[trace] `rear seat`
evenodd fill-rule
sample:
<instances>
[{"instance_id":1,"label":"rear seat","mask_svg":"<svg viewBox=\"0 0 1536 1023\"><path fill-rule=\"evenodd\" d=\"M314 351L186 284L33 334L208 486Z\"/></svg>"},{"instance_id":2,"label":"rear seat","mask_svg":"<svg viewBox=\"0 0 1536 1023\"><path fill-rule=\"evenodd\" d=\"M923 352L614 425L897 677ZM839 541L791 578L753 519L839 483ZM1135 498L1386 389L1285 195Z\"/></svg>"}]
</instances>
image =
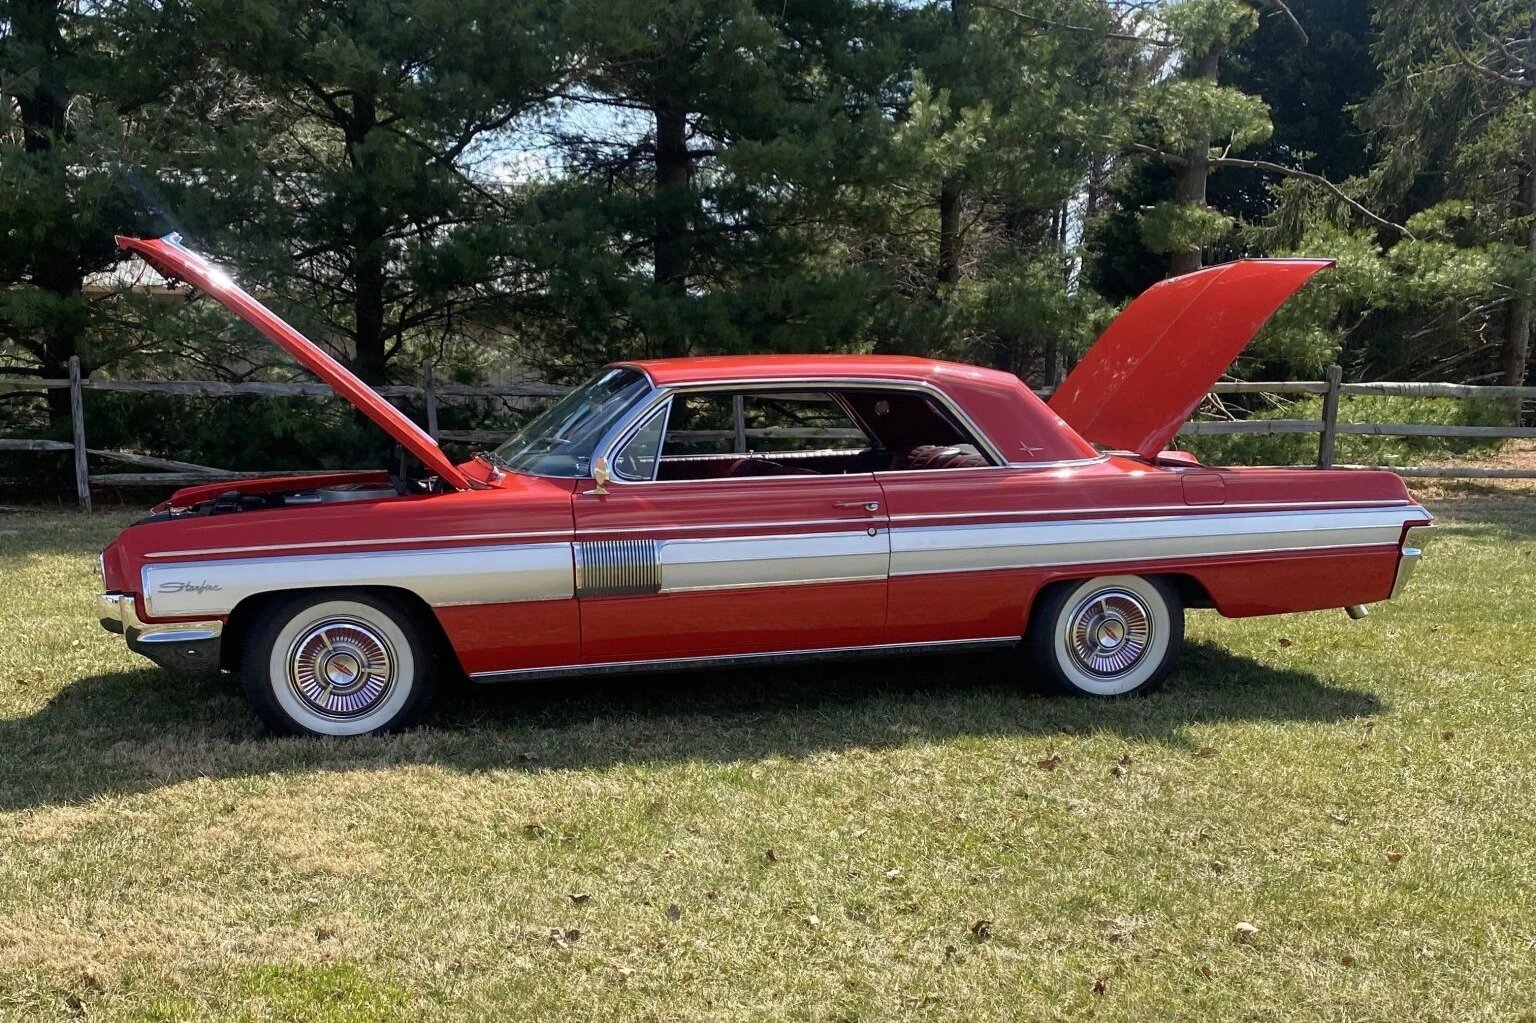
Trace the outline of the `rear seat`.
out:
<instances>
[{"instance_id":1,"label":"rear seat","mask_svg":"<svg viewBox=\"0 0 1536 1023\"><path fill-rule=\"evenodd\" d=\"M921 445L897 454L889 468L894 471L925 470L984 467L988 464L980 455L959 447L932 445Z\"/></svg>"}]
</instances>

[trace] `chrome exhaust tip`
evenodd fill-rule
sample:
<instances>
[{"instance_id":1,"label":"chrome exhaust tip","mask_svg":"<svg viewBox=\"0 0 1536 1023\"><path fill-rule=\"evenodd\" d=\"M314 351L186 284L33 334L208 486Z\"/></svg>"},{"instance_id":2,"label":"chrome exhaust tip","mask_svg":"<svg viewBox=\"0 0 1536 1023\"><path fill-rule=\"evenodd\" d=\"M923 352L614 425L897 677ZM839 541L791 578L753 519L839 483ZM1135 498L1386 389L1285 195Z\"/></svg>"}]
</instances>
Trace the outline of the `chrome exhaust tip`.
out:
<instances>
[{"instance_id":1,"label":"chrome exhaust tip","mask_svg":"<svg viewBox=\"0 0 1536 1023\"><path fill-rule=\"evenodd\" d=\"M1356 604L1347 606L1344 609L1349 618L1353 620L1360 620L1366 618L1370 612L1365 605Z\"/></svg>"}]
</instances>

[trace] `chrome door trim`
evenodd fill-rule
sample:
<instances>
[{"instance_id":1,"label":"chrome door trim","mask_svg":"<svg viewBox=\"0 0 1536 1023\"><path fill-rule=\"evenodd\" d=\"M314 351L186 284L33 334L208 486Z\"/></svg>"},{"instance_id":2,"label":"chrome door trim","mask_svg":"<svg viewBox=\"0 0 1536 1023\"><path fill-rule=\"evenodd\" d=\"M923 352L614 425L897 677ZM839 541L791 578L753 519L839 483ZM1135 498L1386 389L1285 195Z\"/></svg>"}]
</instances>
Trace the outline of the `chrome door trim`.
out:
<instances>
[{"instance_id":1,"label":"chrome door trim","mask_svg":"<svg viewBox=\"0 0 1536 1023\"><path fill-rule=\"evenodd\" d=\"M625 539L621 540L584 541L574 544L575 594L580 598L646 595L658 593L662 587L662 571L658 541L651 539Z\"/></svg>"},{"instance_id":2,"label":"chrome door trim","mask_svg":"<svg viewBox=\"0 0 1536 1023\"><path fill-rule=\"evenodd\" d=\"M395 537L237 546L152 552L145 554L145 559L157 559L250 553L279 552L370 546L437 544L477 541L517 541L535 538L557 537L568 540L574 534L572 529L498 533Z\"/></svg>"},{"instance_id":3,"label":"chrome door trim","mask_svg":"<svg viewBox=\"0 0 1536 1023\"><path fill-rule=\"evenodd\" d=\"M992 649L1017 645L1021 636L1010 635L985 638L872 645L661 659L575 664L472 673L469 678L477 683L546 679L572 676L718 668L796 662L820 659L834 659L945 652L974 649Z\"/></svg>"},{"instance_id":4,"label":"chrome door trim","mask_svg":"<svg viewBox=\"0 0 1536 1023\"><path fill-rule=\"evenodd\" d=\"M572 545L568 542L537 544L324 554L147 564L141 568L140 580L146 613L157 618L228 614L243 598L270 591L354 586L391 586L413 592L431 606L476 605L571 598L573 594Z\"/></svg>"}]
</instances>

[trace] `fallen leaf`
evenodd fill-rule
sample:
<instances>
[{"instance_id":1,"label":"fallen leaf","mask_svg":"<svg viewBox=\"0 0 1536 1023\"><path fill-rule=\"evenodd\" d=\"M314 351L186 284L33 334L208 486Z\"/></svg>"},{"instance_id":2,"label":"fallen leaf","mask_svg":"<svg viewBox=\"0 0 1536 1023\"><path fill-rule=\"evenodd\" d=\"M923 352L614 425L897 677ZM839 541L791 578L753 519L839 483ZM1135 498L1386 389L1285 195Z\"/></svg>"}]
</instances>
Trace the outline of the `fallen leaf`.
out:
<instances>
[{"instance_id":1,"label":"fallen leaf","mask_svg":"<svg viewBox=\"0 0 1536 1023\"><path fill-rule=\"evenodd\" d=\"M550 940L558 947L565 948L581 939L582 933L579 929L574 928L564 929L556 927L549 930Z\"/></svg>"},{"instance_id":2,"label":"fallen leaf","mask_svg":"<svg viewBox=\"0 0 1536 1023\"><path fill-rule=\"evenodd\" d=\"M1395 864L1401 861L1404 857L1405 853L1395 850L1388 850L1383 854L1388 863Z\"/></svg>"},{"instance_id":3,"label":"fallen leaf","mask_svg":"<svg viewBox=\"0 0 1536 1023\"><path fill-rule=\"evenodd\" d=\"M1100 926L1104 928L1104 937L1111 942L1119 942L1130 937L1132 932L1130 927L1124 922L1118 919L1106 919L1098 921Z\"/></svg>"},{"instance_id":4,"label":"fallen leaf","mask_svg":"<svg viewBox=\"0 0 1536 1023\"><path fill-rule=\"evenodd\" d=\"M774 863L778 862L777 856L772 848L768 848L765 852L764 857L767 863Z\"/></svg>"},{"instance_id":5,"label":"fallen leaf","mask_svg":"<svg viewBox=\"0 0 1536 1023\"><path fill-rule=\"evenodd\" d=\"M1251 943L1259 930L1258 926L1246 921L1240 921L1235 926L1235 936L1236 940L1242 943Z\"/></svg>"},{"instance_id":6,"label":"fallen leaf","mask_svg":"<svg viewBox=\"0 0 1536 1023\"><path fill-rule=\"evenodd\" d=\"M695 972L690 970L684 972L681 979L685 982L690 982L696 979L697 975Z\"/></svg>"},{"instance_id":7,"label":"fallen leaf","mask_svg":"<svg viewBox=\"0 0 1536 1023\"><path fill-rule=\"evenodd\" d=\"M1363 729L1367 736L1371 734L1376 726L1377 722L1373 719L1367 719L1363 724Z\"/></svg>"},{"instance_id":8,"label":"fallen leaf","mask_svg":"<svg viewBox=\"0 0 1536 1023\"><path fill-rule=\"evenodd\" d=\"M893 879L899 876L901 872L899 867L893 867L884 872L884 876L888 879Z\"/></svg>"},{"instance_id":9,"label":"fallen leaf","mask_svg":"<svg viewBox=\"0 0 1536 1023\"><path fill-rule=\"evenodd\" d=\"M612 964L612 969L617 976L622 980L627 980L634 971L630 968L616 964Z\"/></svg>"},{"instance_id":10,"label":"fallen leaf","mask_svg":"<svg viewBox=\"0 0 1536 1023\"><path fill-rule=\"evenodd\" d=\"M1356 962L1355 957L1349 954L1341 956L1340 961L1341 965L1348 967L1353 966Z\"/></svg>"},{"instance_id":11,"label":"fallen leaf","mask_svg":"<svg viewBox=\"0 0 1536 1023\"><path fill-rule=\"evenodd\" d=\"M806 923L812 927L818 927L822 924L819 916L813 913L806 917Z\"/></svg>"},{"instance_id":12,"label":"fallen leaf","mask_svg":"<svg viewBox=\"0 0 1536 1023\"><path fill-rule=\"evenodd\" d=\"M956 946L952 944L945 945L945 959L951 958L958 953Z\"/></svg>"},{"instance_id":13,"label":"fallen leaf","mask_svg":"<svg viewBox=\"0 0 1536 1023\"><path fill-rule=\"evenodd\" d=\"M1227 866L1223 861L1217 860L1211 861L1210 866L1213 872L1218 875L1222 874L1227 870Z\"/></svg>"},{"instance_id":14,"label":"fallen leaf","mask_svg":"<svg viewBox=\"0 0 1536 1023\"><path fill-rule=\"evenodd\" d=\"M574 904L579 905L583 904L589 901L592 897L590 893L571 893L568 897Z\"/></svg>"},{"instance_id":15,"label":"fallen leaf","mask_svg":"<svg viewBox=\"0 0 1536 1023\"><path fill-rule=\"evenodd\" d=\"M682 914L680 907L674 903L670 903L666 909L666 914L671 921L678 921Z\"/></svg>"},{"instance_id":16,"label":"fallen leaf","mask_svg":"<svg viewBox=\"0 0 1536 1023\"><path fill-rule=\"evenodd\" d=\"M1213 747L1208 745L1200 747L1196 754L1197 757L1204 758L1215 756L1217 754L1217 750Z\"/></svg>"},{"instance_id":17,"label":"fallen leaf","mask_svg":"<svg viewBox=\"0 0 1536 1023\"><path fill-rule=\"evenodd\" d=\"M1117 761L1118 766L1129 768L1128 767L1133 763L1132 756L1129 752L1125 752Z\"/></svg>"},{"instance_id":18,"label":"fallen leaf","mask_svg":"<svg viewBox=\"0 0 1536 1023\"><path fill-rule=\"evenodd\" d=\"M1442 731L1441 738L1444 740L1449 741L1455 738L1455 732L1451 730Z\"/></svg>"},{"instance_id":19,"label":"fallen leaf","mask_svg":"<svg viewBox=\"0 0 1536 1023\"><path fill-rule=\"evenodd\" d=\"M1288 648L1292 646L1294 641L1288 637L1281 636L1277 641L1279 646L1283 648Z\"/></svg>"},{"instance_id":20,"label":"fallen leaf","mask_svg":"<svg viewBox=\"0 0 1536 1023\"><path fill-rule=\"evenodd\" d=\"M993 922L986 919L980 919L971 924L970 931L974 938L979 941L985 940L990 937L992 932Z\"/></svg>"},{"instance_id":21,"label":"fallen leaf","mask_svg":"<svg viewBox=\"0 0 1536 1023\"><path fill-rule=\"evenodd\" d=\"M1092 982L1091 987L1092 992L1097 995L1103 995L1107 992L1108 982L1107 976L1101 974L1096 976Z\"/></svg>"},{"instance_id":22,"label":"fallen leaf","mask_svg":"<svg viewBox=\"0 0 1536 1023\"><path fill-rule=\"evenodd\" d=\"M868 832L868 828L860 828L851 833L851 837L855 839L861 838Z\"/></svg>"},{"instance_id":23,"label":"fallen leaf","mask_svg":"<svg viewBox=\"0 0 1536 1023\"><path fill-rule=\"evenodd\" d=\"M1118 763L1111 767L1110 774L1117 779L1123 779L1128 773L1128 769L1124 766Z\"/></svg>"},{"instance_id":24,"label":"fallen leaf","mask_svg":"<svg viewBox=\"0 0 1536 1023\"><path fill-rule=\"evenodd\" d=\"M1054 752L1047 757L1036 762L1036 766L1043 770L1053 770L1058 766L1061 761L1060 755Z\"/></svg>"},{"instance_id":25,"label":"fallen leaf","mask_svg":"<svg viewBox=\"0 0 1536 1023\"><path fill-rule=\"evenodd\" d=\"M1209 965L1202 965L1199 969L1200 974L1207 979L1211 979L1215 973Z\"/></svg>"},{"instance_id":26,"label":"fallen leaf","mask_svg":"<svg viewBox=\"0 0 1536 1023\"><path fill-rule=\"evenodd\" d=\"M1330 812L1328 816L1335 823L1341 825L1347 825L1352 823L1352 819L1343 814L1334 812Z\"/></svg>"}]
</instances>

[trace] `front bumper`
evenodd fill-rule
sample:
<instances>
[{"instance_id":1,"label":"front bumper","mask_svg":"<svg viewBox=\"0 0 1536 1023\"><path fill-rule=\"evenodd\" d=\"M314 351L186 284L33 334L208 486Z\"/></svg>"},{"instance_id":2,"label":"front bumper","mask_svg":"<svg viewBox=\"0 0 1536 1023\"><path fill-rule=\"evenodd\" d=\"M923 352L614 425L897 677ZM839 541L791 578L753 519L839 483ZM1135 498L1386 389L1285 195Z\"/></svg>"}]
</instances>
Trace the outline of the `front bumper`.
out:
<instances>
[{"instance_id":1,"label":"front bumper","mask_svg":"<svg viewBox=\"0 0 1536 1023\"><path fill-rule=\"evenodd\" d=\"M206 674L218 671L221 663L221 642L223 622L218 620L148 623L139 619L133 594L103 593L97 597L98 615L104 630L123 636L129 649L148 658L167 670L180 674Z\"/></svg>"}]
</instances>

